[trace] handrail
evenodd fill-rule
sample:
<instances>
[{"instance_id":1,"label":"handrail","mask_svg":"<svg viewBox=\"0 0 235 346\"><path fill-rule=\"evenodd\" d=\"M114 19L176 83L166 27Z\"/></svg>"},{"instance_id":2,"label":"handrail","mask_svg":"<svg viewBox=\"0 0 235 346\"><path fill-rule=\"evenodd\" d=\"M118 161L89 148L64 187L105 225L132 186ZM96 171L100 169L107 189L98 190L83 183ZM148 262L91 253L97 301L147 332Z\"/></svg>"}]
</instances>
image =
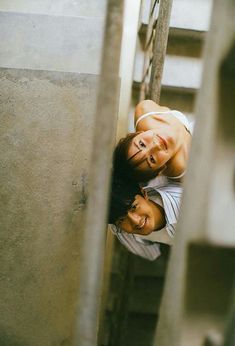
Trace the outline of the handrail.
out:
<instances>
[{"instance_id":1,"label":"handrail","mask_svg":"<svg viewBox=\"0 0 235 346\"><path fill-rule=\"evenodd\" d=\"M102 273L105 249L105 238L107 205L110 175L112 152L115 142L116 121L117 115L119 88L119 67L121 43L122 31L123 7L123 0L108 0L107 14L105 32L101 73L99 87L93 144L93 149L91 161L87 210L85 218L85 225L81 249L80 274L80 279L77 314L75 330L74 346L93 346L97 345L97 335L102 277Z\"/></svg>"},{"instance_id":2,"label":"handrail","mask_svg":"<svg viewBox=\"0 0 235 346\"><path fill-rule=\"evenodd\" d=\"M165 57L168 38L170 18L172 5L173 0L161 0L159 10L159 15L157 21L154 43L153 52L153 58L151 74L150 81L150 98L155 102L159 103L160 98L162 77Z\"/></svg>"}]
</instances>

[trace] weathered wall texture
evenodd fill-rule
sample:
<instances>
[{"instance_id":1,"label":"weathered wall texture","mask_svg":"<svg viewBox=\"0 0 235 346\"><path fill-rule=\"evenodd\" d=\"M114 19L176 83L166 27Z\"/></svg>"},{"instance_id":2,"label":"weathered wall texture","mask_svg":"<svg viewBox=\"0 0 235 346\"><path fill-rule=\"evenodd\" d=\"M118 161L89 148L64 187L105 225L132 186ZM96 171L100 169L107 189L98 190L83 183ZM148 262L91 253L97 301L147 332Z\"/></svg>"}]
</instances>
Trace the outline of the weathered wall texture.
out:
<instances>
[{"instance_id":1,"label":"weathered wall texture","mask_svg":"<svg viewBox=\"0 0 235 346\"><path fill-rule=\"evenodd\" d=\"M103 24L103 18L56 16L33 14L0 12L0 48L1 52L0 59L0 66L10 68L24 68L50 70L97 74L100 70L100 54L102 42Z\"/></svg>"},{"instance_id":2,"label":"weathered wall texture","mask_svg":"<svg viewBox=\"0 0 235 346\"><path fill-rule=\"evenodd\" d=\"M74 311L74 302L78 281L77 273L79 272L78 249L80 229L79 222L86 197L87 164L90 150L94 106L94 102L87 102L88 99L95 100L97 76L91 76L48 72L2 69L0 75L1 94L0 98L1 127L0 134L1 164L0 182L1 200L0 216L1 240L1 276L2 282L0 286L0 342L2 346L1 332L12 334L23 339L21 345L68 345L61 342L70 336ZM6 345L12 345L9 340Z\"/></svg>"},{"instance_id":3,"label":"weathered wall texture","mask_svg":"<svg viewBox=\"0 0 235 346\"><path fill-rule=\"evenodd\" d=\"M0 346L66 346L71 345L75 308L75 300L79 283L79 243L84 205L86 200L88 163L90 155L100 59L106 0L92 1L52 0L34 1L1 1L0 8L1 25L0 58L0 242Z\"/></svg>"},{"instance_id":4,"label":"weathered wall texture","mask_svg":"<svg viewBox=\"0 0 235 346\"><path fill-rule=\"evenodd\" d=\"M50 0L9 0L1 0L0 5L0 10L5 11L13 12L32 13L44 14L55 15L72 16L87 17L102 17L103 19L106 9L106 0Z\"/></svg>"}]
</instances>

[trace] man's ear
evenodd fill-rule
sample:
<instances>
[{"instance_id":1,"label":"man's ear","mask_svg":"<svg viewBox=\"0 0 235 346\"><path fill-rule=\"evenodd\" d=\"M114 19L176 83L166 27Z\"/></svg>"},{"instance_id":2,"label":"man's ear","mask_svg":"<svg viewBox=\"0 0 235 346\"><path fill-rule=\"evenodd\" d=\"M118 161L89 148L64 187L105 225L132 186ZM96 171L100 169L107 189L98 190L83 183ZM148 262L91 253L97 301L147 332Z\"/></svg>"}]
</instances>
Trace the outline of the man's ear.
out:
<instances>
[{"instance_id":1,"label":"man's ear","mask_svg":"<svg viewBox=\"0 0 235 346\"><path fill-rule=\"evenodd\" d=\"M146 189L141 188L141 192L143 197L147 200L148 200L148 196L146 191L144 190Z\"/></svg>"}]
</instances>

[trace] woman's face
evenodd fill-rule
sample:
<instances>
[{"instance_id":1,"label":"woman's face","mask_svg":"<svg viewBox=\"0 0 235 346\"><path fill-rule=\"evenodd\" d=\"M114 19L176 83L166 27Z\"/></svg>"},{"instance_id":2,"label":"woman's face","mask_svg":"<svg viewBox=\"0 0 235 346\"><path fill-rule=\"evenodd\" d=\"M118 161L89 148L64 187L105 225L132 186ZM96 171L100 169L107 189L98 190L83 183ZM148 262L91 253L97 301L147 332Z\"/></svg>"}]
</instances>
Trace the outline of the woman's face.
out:
<instances>
[{"instance_id":1,"label":"woman's face","mask_svg":"<svg viewBox=\"0 0 235 346\"><path fill-rule=\"evenodd\" d=\"M127 154L128 158L133 166L135 166L138 171L153 173L163 168L166 163L171 159L173 154L174 140L172 137L164 133L158 134L156 130L149 130L140 133L134 137L131 143Z\"/></svg>"},{"instance_id":2,"label":"woman's face","mask_svg":"<svg viewBox=\"0 0 235 346\"><path fill-rule=\"evenodd\" d=\"M126 216L120 218L116 224L119 227L127 233L131 233L143 235L147 235L156 230L158 226L157 214L155 208L157 208L153 202L146 199L140 195L135 195L135 199L130 208Z\"/></svg>"}]
</instances>

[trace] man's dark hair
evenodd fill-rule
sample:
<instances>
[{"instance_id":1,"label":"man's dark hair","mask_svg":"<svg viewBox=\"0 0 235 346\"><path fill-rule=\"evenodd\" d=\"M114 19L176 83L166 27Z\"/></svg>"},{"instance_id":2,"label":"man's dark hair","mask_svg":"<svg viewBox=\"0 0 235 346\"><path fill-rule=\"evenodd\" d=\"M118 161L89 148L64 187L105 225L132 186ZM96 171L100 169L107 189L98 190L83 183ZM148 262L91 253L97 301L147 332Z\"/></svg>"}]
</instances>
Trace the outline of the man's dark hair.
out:
<instances>
[{"instance_id":1,"label":"man's dark hair","mask_svg":"<svg viewBox=\"0 0 235 346\"><path fill-rule=\"evenodd\" d=\"M142 194L139 184L133 180L124 180L117 176L118 175L113 174L112 179L110 197L109 210L108 223L115 224L119 218L125 216L134 201L136 194Z\"/></svg>"}]
</instances>

